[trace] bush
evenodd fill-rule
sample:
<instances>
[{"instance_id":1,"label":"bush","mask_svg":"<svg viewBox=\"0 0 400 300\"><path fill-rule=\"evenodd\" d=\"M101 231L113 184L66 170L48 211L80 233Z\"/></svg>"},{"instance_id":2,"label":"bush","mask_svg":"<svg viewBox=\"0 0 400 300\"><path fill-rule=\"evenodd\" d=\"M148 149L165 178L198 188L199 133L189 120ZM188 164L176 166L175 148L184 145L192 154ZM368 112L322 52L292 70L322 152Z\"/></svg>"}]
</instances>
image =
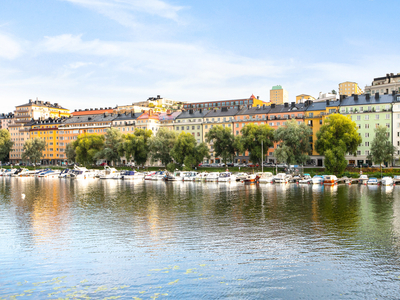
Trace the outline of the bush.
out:
<instances>
[{"instance_id":1,"label":"bush","mask_svg":"<svg viewBox=\"0 0 400 300\"><path fill-rule=\"evenodd\" d=\"M173 163L169 163L166 168L168 171L172 173L173 172L178 168L178 164Z\"/></svg>"}]
</instances>

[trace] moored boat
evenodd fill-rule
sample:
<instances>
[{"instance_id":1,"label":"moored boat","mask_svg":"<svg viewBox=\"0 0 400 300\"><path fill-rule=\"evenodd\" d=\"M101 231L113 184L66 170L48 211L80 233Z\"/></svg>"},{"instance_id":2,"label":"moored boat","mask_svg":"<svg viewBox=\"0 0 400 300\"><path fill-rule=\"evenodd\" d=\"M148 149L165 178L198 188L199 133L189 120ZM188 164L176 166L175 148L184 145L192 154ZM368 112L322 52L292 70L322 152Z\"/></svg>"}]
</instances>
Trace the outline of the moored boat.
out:
<instances>
[{"instance_id":1,"label":"moored boat","mask_svg":"<svg viewBox=\"0 0 400 300\"><path fill-rule=\"evenodd\" d=\"M312 179L310 175L311 174L306 174L308 173L304 174L302 179L297 182L300 184L312 184Z\"/></svg>"},{"instance_id":2,"label":"moored boat","mask_svg":"<svg viewBox=\"0 0 400 300\"><path fill-rule=\"evenodd\" d=\"M208 174L206 178L206 180L207 182L218 181L219 176L219 172L212 172Z\"/></svg>"},{"instance_id":3,"label":"moored boat","mask_svg":"<svg viewBox=\"0 0 400 300\"><path fill-rule=\"evenodd\" d=\"M195 181L206 181L206 178L208 174L207 172L201 172L203 173L198 173L196 177L195 176Z\"/></svg>"},{"instance_id":4,"label":"moored boat","mask_svg":"<svg viewBox=\"0 0 400 300\"><path fill-rule=\"evenodd\" d=\"M284 183L284 184L288 183L288 182L291 177L292 176L285 174L287 173L278 173L274 178L274 182L277 183Z\"/></svg>"},{"instance_id":5,"label":"moored boat","mask_svg":"<svg viewBox=\"0 0 400 300\"><path fill-rule=\"evenodd\" d=\"M312 183L315 184L323 184L324 180L324 177L321 175L315 175L312 179Z\"/></svg>"},{"instance_id":6,"label":"moored boat","mask_svg":"<svg viewBox=\"0 0 400 300\"><path fill-rule=\"evenodd\" d=\"M337 178L335 175L325 175L324 178L324 182L323 180L324 185L334 185L336 184L338 179Z\"/></svg>"},{"instance_id":7,"label":"moored boat","mask_svg":"<svg viewBox=\"0 0 400 300\"><path fill-rule=\"evenodd\" d=\"M218 180L216 181L221 182L236 182L236 176L230 172L221 172L219 175Z\"/></svg>"},{"instance_id":8,"label":"moored boat","mask_svg":"<svg viewBox=\"0 0 400 300\"><path fill-rule=\"evenodd\" d=\"M394 182L392 177L386 176L384 177L383 177L381 181L382 185L386 186L390 186L393 185Z\"/></svg>"},{"instance_id":9,"label":"moored boat","mask_svg":"<svg viewBox=\"0 0 400 300\"><path fill-rule=\"evenodd\" d=\"M270 172L261 172L257 174L258 176L258 182L261 183L272 183L273 181L273 174Z\"/></svg>"},{"instance_id":10,"label":"moored boat","mask_svg":"<svg viewBox=\"0 0 400 300\"><path fill-rule=\"evenodd\" d=\"M376 177L372 177L368 179L367 184L368 185L378 185L378 179Z\"/></svg>"},{"instance_id":11,"label":"moored boat","mask_svg":"<svg viewBox=\"0 0 400 300\"><path fill-rule=\"evenodd\" d=\"M368 176L366 175L360 175L360 177L358 179L358 183L361 184L367 184L368 180Z\"/></svg>"}]
</instances>

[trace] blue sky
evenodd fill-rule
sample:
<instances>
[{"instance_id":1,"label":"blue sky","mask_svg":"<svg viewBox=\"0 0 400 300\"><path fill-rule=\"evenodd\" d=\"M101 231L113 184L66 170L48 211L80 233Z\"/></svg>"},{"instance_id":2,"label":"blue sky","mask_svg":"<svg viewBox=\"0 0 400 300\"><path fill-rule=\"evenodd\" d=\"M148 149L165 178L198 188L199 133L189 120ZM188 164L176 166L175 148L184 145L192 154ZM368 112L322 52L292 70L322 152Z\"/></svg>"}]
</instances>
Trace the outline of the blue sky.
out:
<instances>
[{"instance_id":1,"label":"blue sky","mask_svg":"<svg viewBox=\"0 0 400 300\"><path fill-rule=\"evenodd\" d=\"M294 101L296 95L304 93L317 97L319 92L328 92L338 88L338 83L345 81L356 81L362 88L376 77L383 76L387 73L400 73L400 59L397 23L400 0L298 1L251 1L221 0L217 1L107 0L2 0L0 12L0 94L1 112L10 112L30 98L59 103L70 109L124 105L158 95L175 100L196 101L245 98L253 94L268 102L271 86L279 84L289 91L289 101Z\"/></svg>"}]
</instances>

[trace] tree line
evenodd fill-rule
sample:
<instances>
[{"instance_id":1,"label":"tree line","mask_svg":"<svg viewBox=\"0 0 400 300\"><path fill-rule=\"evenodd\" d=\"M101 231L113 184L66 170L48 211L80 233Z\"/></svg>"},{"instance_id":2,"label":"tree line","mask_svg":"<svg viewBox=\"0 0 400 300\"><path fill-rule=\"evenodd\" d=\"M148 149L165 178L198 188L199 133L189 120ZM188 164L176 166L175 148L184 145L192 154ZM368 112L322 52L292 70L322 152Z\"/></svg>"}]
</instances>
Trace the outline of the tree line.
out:
<instances>
[{"instance_id":1,"label":"tree line","mask_svg":"<svg viewBox=\"0 0 400 300\"><path fill-rule=\"evenodd\" d=\"M192 169L206 158L210 158L210 152L205 142L198 143L192 134L183 132L179 133L161 128L154 136L151 130L137 128L133 134L123 134L115 128L110 128L105 135L93 134L85 134L78 136L76 140L66 145L66 155L69 161L73 161L86 165L90 165L101 159L118 164L123 156L127 161L134 160L137 166L143 166L148 160L152 162L159 161L170 170L182 167L186 170ZM283 162L289 164L305 164L309 159L312 152L310 138L312 134L312 129L303 122L299 123L294 118L276 130L267 125L246 124L241 130L241 135L234 135L231 128L218 125L214 126L205 134L206 142L210 144L212 152L226 164L228 160L233 161L234 157L242 153L248 152L250 161L260 163L268 159L269 149L275 146L274 155L278 162ZM339 114L333 114L326 118L317 135L315 150L325 157L325 167L328 172L336 174L342 173L348 164L345 158L346 153L356 156L358 147L362 141L356 123L349 118ZM380 164L393 159L396 149L389 140L387 127L381 126L375 129L375 137L371 144L368 159ZM22 158L35 163L40 160L47 143L39 137L25 141ZM0 161L8 156L13 144L8 131L3 129L0 133Z\"/></svg>"}]
</instances>

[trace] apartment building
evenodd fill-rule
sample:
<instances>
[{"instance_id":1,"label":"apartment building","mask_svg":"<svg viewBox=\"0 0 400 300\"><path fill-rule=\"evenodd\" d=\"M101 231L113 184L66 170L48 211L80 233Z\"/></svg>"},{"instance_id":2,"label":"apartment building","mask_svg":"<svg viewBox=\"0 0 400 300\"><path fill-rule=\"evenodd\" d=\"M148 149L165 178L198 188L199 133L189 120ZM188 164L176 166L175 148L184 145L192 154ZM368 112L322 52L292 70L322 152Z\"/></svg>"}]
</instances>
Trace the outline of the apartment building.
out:
<instances>
[{"instance_id":1,"label":"apartment building","mask_svg":"<svg viewBox=\"0 0 400 300\"><path fill-rule=\"evenodd\" d=\"M154 136L156 134L160 127L161 121L160 123L159 117L159 113L154 112L152 109L147 112L145 112L138 117L136 122L136 126L137 128L151 130Z\"/></svg>"},{"instance_id":2,"label":"apartment building","mask_svg":"<svg viewBox=\"0 0 400 300\"><path fill-rule=\"evenodd\" d=\"M66 160L65 149L64 141L60 140L59 130L58 128L62 123L65 119L65 116L61 118L57 118L55 119L51 118L44 120L34 120L25 125L26 127L30 127L28 131L29 131L29 139L39 138L44 140L46 143L46 147L41 158L42 162L47 165L56 165Z\"/></svg>"},{"instance_id":3,"label":"apartment building","mask_svg":"<svg viewBox=\"0 0 400 300\"><path fill-rule=\"evenodd\" d=\"M305 94L301 94L297 96L296 97L296 104L299 103L303 103L308 100L315 100L315 98L313 96Z\"/></svg>"},{"instance_id":4,"label":"apartment building","mask_svg":"<svg viewBox=\"0 0 400 300\"><path fill-rule=\"evenodd\" d=\"M277 105L285 103L285 102L289 102L289 98L288 91L284 90L281 85L276 85L275 87L274 85L270 91L270 101L271 105L272 103Z\"/></svg>"},{"instance_id":5,"label":"apartment building","mask_svg":"<svg viewBox=\"0 0 400 300\"><path fill-rule=\"evenodd\" d=\"M392 104L396 94L386 94L382 95L377 93L374 95L367 94L361 95L355 95L351 97L342 97L340 105L340 113L352 119L357 125L359 134L362 138L362 144L358 147L356 156L351 155L347 155L346 158L349 162L359 165L364 163L371 164L373 163L366 158L369 154L371 143L375 135L374 129L380 125L388 128L390 141L393 143L393 137Z\"/></svg>"},{"instance_id":6,"label":"apartment building","mask_svg":"<svg viewBox=\"0 0 400 300\"><path fill-rule=\"evenodd\" d=\"M113 119L112 123L112 127L116 128L117 129L123 134L129 134L127 133L133 134L135 130L137 119L142 115L141 111L140 113L131 112L129 113L120 113L115 115L115 119Z\"/></svg>"},{"instance_id":7,"label":"apartment building","mask_svg":"<svg viewBox=\"0 0 400 300\"><path fill-rule=\"evenodd\" d=\"M159 114L160 128L160 129L163 128L169 131L173 131L174 129L174 124L176 119L181 113L181 111L172 112L171 110L167 110L167 112Z\"/></svg>"},{"instance_id":8,"label":"apartment building","mask_svg":"<svg viewBox=\"0 0 400 300\"><path fill-rule=\"evenodd\" d=\"M354 82L346 81L347 82L339 83L339 95L347 95L345 96L359 95L363 93L362 89L358 86L358 84Z\"/></svg>"},{"instance_id":9,"label":"apartment building","mask_svg":"<svg viewBox=\"0 0 400 300\"><path fill-rule=\"evenodd\" d=\"M30 99L28 103L22 105L16 106L16 109L14 113L14 122L9 124L9 130L11 135L11 139L14 143L13 147L10 153L10 161L15 164L21 162L22 158L21 156L24 143L29 138L30 134L29 135L30 126L24 126L33 120L45 120L50 118L54 119L64 117L69 117L70 114L68 109L62 107L57 103L51 104L50 102L38 100L32 100Z\"/></svg>"},{"instance_id":10,"label":"apartment building","mask_svg":"<svg viewBox=\"0 0 400 300\"><path fill-rule=\"evenodd\" d=\"M7 129L8 131L9 125L14 124L14 114L12 113L5 114L3 113L1 114L0 115L0 129Z\"/></svg>"},{"instance_id":11,"label":"apartment building","mask_svg":"<svg viewBox=\"0 0 400 300\"><path fill-rule=\"evenodd\" d=\"M389 94L393 92L393 91L400 92L400 73L395 74L391 73L390 74L386 74L386 76L384 77L379 77L375 78L370 86L366 86L365 89L365 93L367 93L373 95L376 93L385 94Z\"/></svg>"},{"instance_id":12,"label":"apartment building","mask_svg":"<svg viewBox=\"0 0 400 300\"><path fill-rule=\"evenodd\" d=\"M225 107L232 108L239 105L244 106L250 105L255 106L259 105L260 106L264 104L268 106L268 102L265 102L259 99L259 97L255 97L254 95L251 95L250 98L246 99L225 100L211 101L202 102L194 103L186 103L182 106L186 109L209 109Z\"/></svg>"},{"instance_id":13,"label":"apartment building","mask_svg":"<svg viewBox=\"0 0 400 300\"><path fill-rule=\"evenodd\" d=\"M400 94L392 94L393 98L392 111L392 118L393 122L392 129L393 145L397 148L396 152L397 156L394 157L394 163L396 166L400 166Z\"/></svg>"},{"instance_id":14,"label":"apartment building","mask_svg":"<svg viewBox=\"0 0 400 300\"><path fill-rule=\"evenodd\" d=\"M94 108L82 109L74 110L73 114L72 112L71 115L74 116L83 116L87 115L106 114L113 114L115 109L110 107L106 107L108 108Z\"/></svg>"},{"instance_id":15,"label":"apartment building","mask_svg":"<svg viewBox=\"0 0 400 300\"><path fill-rule=\"evenodd\" d=\"M222 107L220 108L216 108L208 112L204 118L202 128L203 126L203 135L202 140L206 143L206 134L215 126L221 125L224 128L229 128L233 135L234 131L233 124L235 115L240 111L240 107L227 108L229 107ZM207 144L210 154L210 160L206 159L203 161L206 163L218 163L222 162L222 158L217 156L214 151L214 146L213 142Z\"/></svg>"},{"instance_id":16,"label":"apartment building","mask_svg":"<svg viewBox=\"0 0 400 300\"><path fill-rule=\"evenodd\" d=\"M191 133L196 139L197 143L203 142L203 120L210 111L208 110L199 109L199 110L190 109L182 112L175 120L174 126L174 130L179 134L183 132L187 133Z\"/></svg>"}]
</instances>

